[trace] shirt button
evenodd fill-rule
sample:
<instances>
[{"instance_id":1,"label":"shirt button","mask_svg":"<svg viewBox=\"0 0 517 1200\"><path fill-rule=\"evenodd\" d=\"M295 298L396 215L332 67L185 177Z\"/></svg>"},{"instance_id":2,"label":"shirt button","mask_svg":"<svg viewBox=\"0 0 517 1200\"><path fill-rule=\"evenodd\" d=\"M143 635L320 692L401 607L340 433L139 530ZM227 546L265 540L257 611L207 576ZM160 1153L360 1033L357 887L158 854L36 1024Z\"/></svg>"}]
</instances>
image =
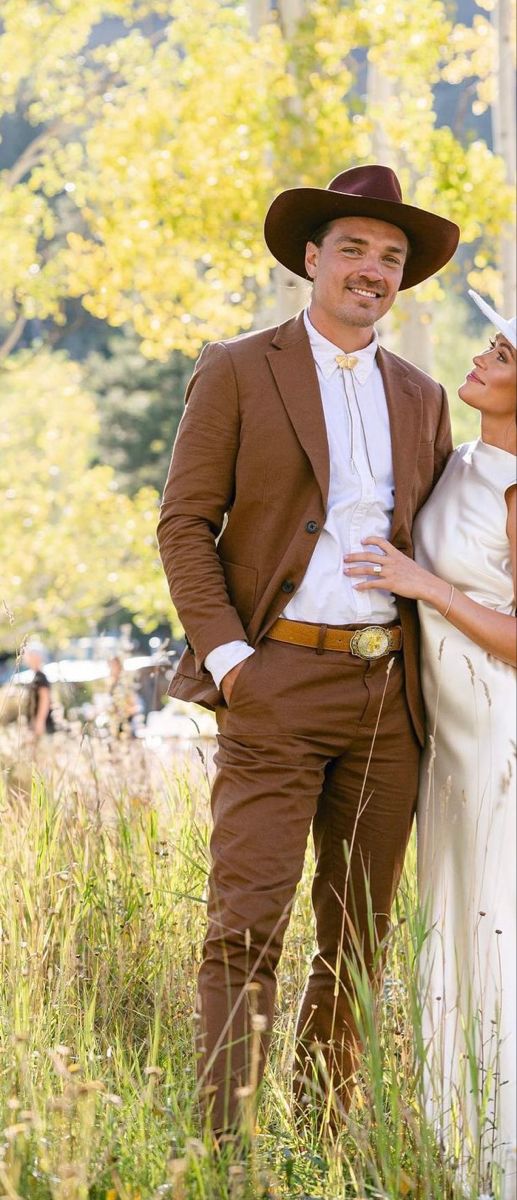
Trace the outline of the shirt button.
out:
<instances>
[{"instance_id":1,"label":"shirt button","mask_svg":"<svg viewBox=\"0 0 517 1200\"><path fill-rule=\"evenodd\" d=\"M294 591L295 585L293 581L289 580L284 580L281 586L282 592L287 593L291 593Z\"/></svg>"},{"instance_id":2,"label":"shirt button","mask_svg":"<svg viewBox=\"0 0 517 1200\"><path fill-rule=\"evenodd\" d=\"M312 534L317 532L319 529L319 524L313 520L309 520L306 524L305 528L307 532Z\"/></svg>"}]
</instances>

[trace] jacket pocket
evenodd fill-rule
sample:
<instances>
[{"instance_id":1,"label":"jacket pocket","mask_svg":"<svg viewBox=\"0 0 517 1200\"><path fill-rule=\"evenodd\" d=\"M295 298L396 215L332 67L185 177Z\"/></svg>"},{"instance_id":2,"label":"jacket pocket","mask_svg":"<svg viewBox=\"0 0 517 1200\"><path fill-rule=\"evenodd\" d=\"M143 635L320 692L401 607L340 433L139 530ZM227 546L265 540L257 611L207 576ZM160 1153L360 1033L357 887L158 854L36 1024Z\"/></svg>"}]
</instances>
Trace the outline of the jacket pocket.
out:
<instances>
[{"instance_id":1,"label":"jacket pocket","mask_svg":"<svg viewBox=\"0 0 517 1200\"><path fill-rule=\"evenodd\" d=\"M246 626L254 612L258 573L255 568L227 561L221 560L230 599L237 611L242 621Z\"/></svg>"}]
</instances>

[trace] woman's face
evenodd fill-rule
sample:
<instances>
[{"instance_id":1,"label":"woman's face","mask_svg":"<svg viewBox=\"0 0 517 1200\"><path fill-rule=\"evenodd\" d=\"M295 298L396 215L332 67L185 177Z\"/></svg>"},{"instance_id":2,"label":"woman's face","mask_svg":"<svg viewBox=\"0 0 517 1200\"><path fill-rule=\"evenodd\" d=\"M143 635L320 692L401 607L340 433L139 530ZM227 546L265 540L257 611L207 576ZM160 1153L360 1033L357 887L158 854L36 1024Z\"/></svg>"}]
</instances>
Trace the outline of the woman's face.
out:
<instances>
[{"instance_id":1,"label":"woman's face","mask_svg":"<svg viewBox=\"0 0 517 1200\"><path fill-rule=\"evenodd\" d=\"M516 413L517 359L516 351L503 334L499 333L491 340L488 348L473 358L474 366L459 389L458 394L466 403L480 411L483 415L504 418L512 417Z\"/></svg>"}]
</instances>

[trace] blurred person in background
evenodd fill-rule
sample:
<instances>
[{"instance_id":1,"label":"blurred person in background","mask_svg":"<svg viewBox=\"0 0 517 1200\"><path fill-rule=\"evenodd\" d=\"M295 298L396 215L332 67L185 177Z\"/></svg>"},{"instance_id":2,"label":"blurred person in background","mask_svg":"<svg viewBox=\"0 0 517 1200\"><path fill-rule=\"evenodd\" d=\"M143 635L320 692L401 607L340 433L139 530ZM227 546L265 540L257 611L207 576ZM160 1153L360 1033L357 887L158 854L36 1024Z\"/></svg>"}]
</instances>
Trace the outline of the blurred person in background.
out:
<instances>
[{"instance_id":1,"label":"blurred person in background","mask_svg":"<svg viewBox=\"0 0 517 1200\"><path fill-rule=\"evenodd\" d=\"M45 649L40 642L29 642L24 649L23 659L27 667L34 672L33 678L29 686L27 714L29 728L34 738L39 739L45 734L51 734L55 732L55 724L52 711L50 683L43 669L46 656Z\"/></svg>"},{"instance_id":2,"label":"blurred person in background","mask_svg":"<svg viewBox=\"0 0 517 1200\"><path fill-rule=\"evenodd\" d=\"M135 693L128 676L124 670L122 659L115 655L108 661L109 673L108 687L109 699L108 709L110 734L115 738L131 737L133 733L133 719L139 711L139 706Z\"/></svg>"}]
</instances>

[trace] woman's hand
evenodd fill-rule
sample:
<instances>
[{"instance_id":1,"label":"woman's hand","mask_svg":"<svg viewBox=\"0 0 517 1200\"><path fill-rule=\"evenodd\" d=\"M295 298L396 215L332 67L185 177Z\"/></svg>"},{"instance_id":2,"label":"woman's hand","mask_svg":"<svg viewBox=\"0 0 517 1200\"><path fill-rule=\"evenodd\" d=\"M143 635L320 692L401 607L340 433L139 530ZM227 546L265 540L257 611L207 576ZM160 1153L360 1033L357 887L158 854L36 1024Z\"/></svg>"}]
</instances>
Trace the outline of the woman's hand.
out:
<instances>
[{"instance_id":1,"label":"woman's hand","mask_svg":"<svg viewBox=\"0 0 517 1200\"><path fill-rule=\"evenodd\" d=\"M350 576L363 576L362 581L352 585L358 590L383 589L404 597L421 600L431 605L458 630L488 653L506 663L516 666L516 622L515 617L489 609L471 598L460 589L454 589L452 585L423 568L396 549L387 540L376 537L368 537L363 540L364 551L356 552L344 556L344 572Z\"/></svg>"},{"instance_id":2,"label":"woman's hand","mask_svg":"<svg viewBox=\"0 0 517 1200\"><path fill-rule=\"evenodd\" d=\"M426 601L445 611L450 591L450 585L427 571L394 547L385 539L373 536L363 539L364 551L351 553L344 556L344 573L350 576L368 576L366 580L353 584L356 590L382 589L404 597ZM381 553L376 550L369 554L366 547L375 546Z\"/></svg>"}]
</instances>

